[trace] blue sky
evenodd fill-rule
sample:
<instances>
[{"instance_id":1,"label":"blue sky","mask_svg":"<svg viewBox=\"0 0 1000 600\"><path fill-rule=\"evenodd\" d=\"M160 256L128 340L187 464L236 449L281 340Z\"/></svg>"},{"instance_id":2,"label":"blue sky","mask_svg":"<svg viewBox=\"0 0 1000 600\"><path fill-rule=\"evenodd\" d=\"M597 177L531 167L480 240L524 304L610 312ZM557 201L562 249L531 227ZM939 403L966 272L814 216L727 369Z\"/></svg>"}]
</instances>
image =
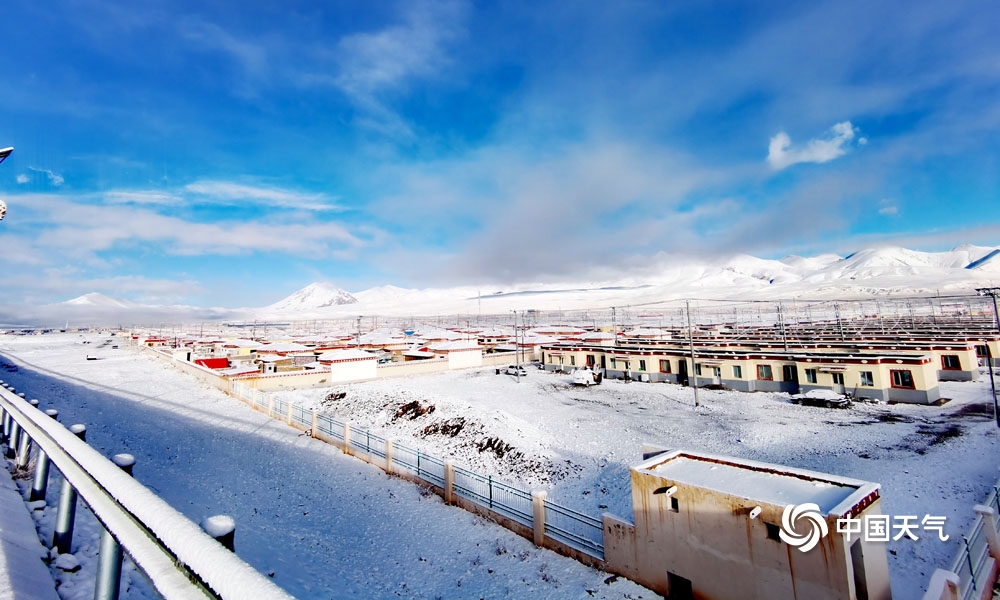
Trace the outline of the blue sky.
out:
<instances>
[{"instance_id":1,"label":"blue sky","mask_svg":"<svg viewBox=\"0 0 1000 600\"><path fill-rule=\"evenodd\" d=\"M0 195L10 207L0 229L6 302L50 303L93 291L138 302L232 307L267 305L313 281L329 281L353 291L384 284L412 287L575 281L634 271L662 258L841 253L884 243L934 251L963 243L1000 245L1000 8L990 2L562 2L556 3L380 2L122 2L10 0L0 20L0 144L17 150L0 168Z\"/></svg>"}]
</instances>

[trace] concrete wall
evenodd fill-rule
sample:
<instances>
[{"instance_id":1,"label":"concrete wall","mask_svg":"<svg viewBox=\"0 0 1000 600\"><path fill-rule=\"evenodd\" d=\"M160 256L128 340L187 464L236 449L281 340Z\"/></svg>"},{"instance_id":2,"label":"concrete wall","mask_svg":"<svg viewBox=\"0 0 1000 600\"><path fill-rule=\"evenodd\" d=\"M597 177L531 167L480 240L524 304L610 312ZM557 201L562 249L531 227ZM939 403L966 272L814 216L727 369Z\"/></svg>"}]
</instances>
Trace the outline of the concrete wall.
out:
<instances>
[{"instance_id":1,"label":"concrete wall","mask_svg":"<svg viewBox=\"0 0 1000 600\"><path fill-rule=\"evenodd\" d=\"M330 365L329 376L330 374L329 382L334 383L365 381L372 380L378 378L377 365L377 360L374 358L371 359L347 361L343 362L334 362Z\"/></svg>"},{"instance_id":2,"label":"concrete wall","mask_svg":"<svg viewBox=\"0 0 1000 600\"><path fill-rule=\"evenodd\" d=\"M449 369L461 369L465 368L478 367L483 365L483 355L482 350L474 350L466 351L455 351L449 352L447 356Z\"/></svg>"},{"instance_id":3,"label":"concrete wall","mask_svg":"<svg viewBox=\"0 0 1000 600\"><path fill-rule=\"evenodd\" d=\"M377 376L380 378L387 377L404 376L442 372L448 369L448 361L444 358L428 359L390 363L381 365L377 365Z\"/></svg>"}]
</instances>

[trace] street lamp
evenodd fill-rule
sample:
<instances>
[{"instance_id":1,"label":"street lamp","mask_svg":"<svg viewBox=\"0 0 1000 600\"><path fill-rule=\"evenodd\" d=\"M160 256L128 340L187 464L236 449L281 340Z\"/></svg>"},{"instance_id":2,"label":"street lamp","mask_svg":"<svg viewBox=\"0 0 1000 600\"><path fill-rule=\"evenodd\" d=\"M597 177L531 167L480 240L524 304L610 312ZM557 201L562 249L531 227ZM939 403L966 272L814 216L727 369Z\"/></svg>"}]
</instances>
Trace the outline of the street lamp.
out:
<instances>
[{"instance_id":1,"label":"street lamp","mask_svg":"<svg viewBox=\"0 0 1000 600\"><path fill-rule=\"evenodd\" d=\"M14 148L12 147L7 147L0 150L0 164L13 152ZM0 199L0 220L3 219L7 210L7 205Z\"/></svg>"}]
</instances>

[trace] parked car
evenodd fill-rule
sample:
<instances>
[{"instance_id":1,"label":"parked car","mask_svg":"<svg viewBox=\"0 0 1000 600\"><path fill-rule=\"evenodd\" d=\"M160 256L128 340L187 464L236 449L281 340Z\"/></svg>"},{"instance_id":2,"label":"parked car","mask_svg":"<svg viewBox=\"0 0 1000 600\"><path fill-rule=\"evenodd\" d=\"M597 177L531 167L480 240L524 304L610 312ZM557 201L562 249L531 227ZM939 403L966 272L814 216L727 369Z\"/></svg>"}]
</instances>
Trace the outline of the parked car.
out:
<instances>
[{"instance_id":1,"label":"parked car","mask_svg":"<svg viewBox=\"0 0 1000 600\"><path fill-rule=\"evenodd\" d=\"M580 368L582 369L577 369L572 372L573 379L572 382L575 385L580 385L589 387L591 385L600 384L602 379L601 375L588 368Z\"/></svg>"},{"instance_id":2,"label":"parked car","mask_svg":"<svg viewBox=\"0 0 1000 600\"><path fill-rule=\"evenodd\" d=\"M791 403L809 406L816 406L828 408L849 408L852 404L851 400L843 395L829 390L812 390L803 394L791 395Z\"/></svg>"},{"instance_id":3,"label":"parked car","mask_svg":"<svg viewBox=\"0 0 1000 600\"><path fill-rule=\"evenodd\" d=\"M506 374L520 376L526 376L527 372L524 366L516 365L509 365L505 371Z\"/></svg>"}]
</instances>

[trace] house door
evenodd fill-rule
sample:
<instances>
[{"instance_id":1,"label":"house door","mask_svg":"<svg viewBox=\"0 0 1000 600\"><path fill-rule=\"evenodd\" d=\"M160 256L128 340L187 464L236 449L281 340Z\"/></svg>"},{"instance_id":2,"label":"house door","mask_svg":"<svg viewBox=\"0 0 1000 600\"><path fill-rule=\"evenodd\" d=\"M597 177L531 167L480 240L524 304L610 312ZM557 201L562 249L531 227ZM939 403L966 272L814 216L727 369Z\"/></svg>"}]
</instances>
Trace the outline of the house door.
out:
<instances>
[{"instance_id":1,"label":"house door","mask_svg":"<svg viewBox=\"0 0 1000 600\"><path fill-rule=\"evenodd\" d=\"M602 354L601 357L601 366L602 372L606 372L606 356Z\"/></svg>"},{"instance_id":2,"label":"house door","mask_svg":"<svg viewBox=\"0 0 1000 600\"><path fill-rule=\"evenodd\" d=\"M679 360L678 363L678 383L685 386L689 385L688 369L686 360Z\"/></svg>"}]
</instances>

